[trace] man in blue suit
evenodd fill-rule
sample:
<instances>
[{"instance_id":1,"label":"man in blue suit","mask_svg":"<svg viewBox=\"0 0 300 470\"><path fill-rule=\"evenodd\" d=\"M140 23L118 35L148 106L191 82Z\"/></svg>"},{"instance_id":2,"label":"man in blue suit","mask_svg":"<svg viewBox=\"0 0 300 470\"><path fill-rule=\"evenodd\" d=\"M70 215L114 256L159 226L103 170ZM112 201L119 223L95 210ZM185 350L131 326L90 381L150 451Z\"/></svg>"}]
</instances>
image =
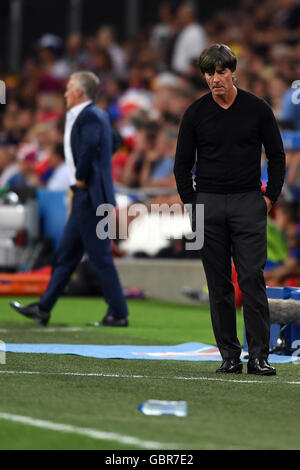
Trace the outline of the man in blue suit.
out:
<instances>
[{"instance_id":1,"label":"man in blue suit","mask_svg":"<svg viewBox=\"0 0 300 470\"><path fill-rule=\"evenodd\" d=\"M116 205L114 193L111 164L111 157L117 146L117 138L110 124L107 113L99 108L94 104L98 93L100 82L97 76L91 72L79 72L72 74L67 84L65 96L68 111L67 115L64 140L65 158L69 169L73 193L72 208L65 230L54 258L52 274L47 290L41 298L39 303L23 306L17 302L11 302L11 306L20 313L44 326L48 324L51 310L67 284L73 272L80 261L84 253L88 254L89 262L99 280L104 298L108 305L108 311L99 326L115 326L124 327L128 326L128 310L113 259L110 238L98 239L96 232L96 227L100 219L96 215L97 208L102 204Z\"/></svg>"}]
</instances>

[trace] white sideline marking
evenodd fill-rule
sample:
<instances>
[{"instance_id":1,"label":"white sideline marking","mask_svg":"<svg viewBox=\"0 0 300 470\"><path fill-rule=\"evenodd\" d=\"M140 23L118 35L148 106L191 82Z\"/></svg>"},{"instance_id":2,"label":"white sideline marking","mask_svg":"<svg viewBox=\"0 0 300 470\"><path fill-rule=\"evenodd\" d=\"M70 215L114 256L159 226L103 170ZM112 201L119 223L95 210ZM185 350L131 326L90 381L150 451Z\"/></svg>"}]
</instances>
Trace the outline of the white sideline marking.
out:
<instances>
[{"instance_id":1,"label":"white sideline marking","mask_svg":"<svg viewBox=\"0 0 300 470\"><path fill-rule=\"evenodd\" d=\"M54 328L45 328L41 329L39 328L21 329L16 328L10 329L0 329L0 333L16 332L22 331L23 333L26 332L30 332L39 333L43 332L43 333L64 332L79 332L84 331L84 329L79 327L64 327L58 328L52 327Z\"/></svg>"},{"instance_id":2,"label":"white sideline marking","mask_svg":"<svg viewBox=\"0 0 300 470\"><path fill-rule=\"evenodd\" d=\"M31 417L0 412L0 419L19 423L49 430L86 436L94 439L108 441L113 441L124 444L132 445L136 447L140 447L146 449L153 449L178 448L181 444L172 444L168 443L164 444L160 442L150 441L143 440L135 437L120 434L111 432L107 432L88 428L83 428L71 425L53 422L39 419L35 419Z\"/></svg>"},{"instance_id":3,"label":"white sideline marking","mask_svg":"<svg viewBox=\"0 0 300 470\"><path fill-rule=\"evenodd\" d=\"M79 332L84 331L84 329L79 327L64 327L58 328L52 327L54 328L50 328L38 329L40 328L25 330L23 331L38 332L50 333L57 332Z\"/></svg>"},{"instance_id":4,"label":"white sideline marking","mask_svg":"<svg viewBox=\"0 0 300 470\"><path fill-rule=\"evenodd\" d=\"M65 372L52 372L30 371L12 371L0 370L0 374L12 374L35 375L46 375L69 376L96 377L111 378L121 378L144 379L167 380L175 380L198 381L210 381L241 383L254 384L252 383L265 384L279 384L300 385L300 381L287 381L281 382L276 379L271 381L267 380L249 380L227 379L207 377L187 377L175 376L171 377L163 376L132 375L113 374L97 373L87 373Z\"/></svg>"}]
</instances>

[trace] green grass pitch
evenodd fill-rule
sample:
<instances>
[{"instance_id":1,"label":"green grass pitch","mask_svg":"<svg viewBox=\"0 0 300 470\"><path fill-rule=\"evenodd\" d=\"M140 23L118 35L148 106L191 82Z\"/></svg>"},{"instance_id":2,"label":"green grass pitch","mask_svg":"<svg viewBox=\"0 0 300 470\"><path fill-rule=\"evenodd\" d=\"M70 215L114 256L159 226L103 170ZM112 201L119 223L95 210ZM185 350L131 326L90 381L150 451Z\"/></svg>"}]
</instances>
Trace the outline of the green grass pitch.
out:
<instances>
[{"instance_id":1,"label":"green grass pitch","mask_svg":"<svg viewBox=\"0 0 300 470\"><path fill-rule=\"evenodd\" d=\"M277 365L278 376L274 377L254 377L246 374L230 377L219 377L215 373L218 362L207 362L132 360L104 360L74 356L6 353L6 365L0 365L0 449L221 449L300 449L300 366L289 364ZM0 340L5 342L26 343L101 344L169 345L195 341L214 344L209 313L207 307L189 306L146 300L129 300L130 328L90 328L85 326L86 322L99 321L105 314L105 302L96 298L61 298L54 310L49 328L42 328L11 310L8 304L10 299L2 297L0 301ZM170 416L150 417L138 412L138 404L149 399L184 400L188 402L188 416L184 418ZM237 316L239 336L243 341L243 322L239 311ZM27 304L35 299L17 299Z\"/></svg>"}]
</instances>

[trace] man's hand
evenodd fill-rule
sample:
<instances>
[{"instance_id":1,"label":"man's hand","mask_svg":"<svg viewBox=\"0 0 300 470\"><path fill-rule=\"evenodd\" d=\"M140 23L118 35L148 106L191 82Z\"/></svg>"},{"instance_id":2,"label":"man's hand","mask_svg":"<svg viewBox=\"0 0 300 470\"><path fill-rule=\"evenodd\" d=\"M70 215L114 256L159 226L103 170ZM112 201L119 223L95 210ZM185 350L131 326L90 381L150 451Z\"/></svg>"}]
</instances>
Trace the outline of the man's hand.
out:
<instances>
[{"instance_id":1,"label":"man's hand","mask_svg":"<svg viewBox=\"0 0 300 470\"><path fill-rule=\"evenodd\" d=\"M264 196L263 196L265 200L267 207L267 213L269 213L272 208L272 204L270 199L268 197Z\"/></svg>"},{"instance_id":2,"label":"man's hand","mask_svg":"<svg viewBox=\"0 0 300 470\"><path fill-rule=\"evenodd\" d=\"M87 189L87 186L85 181L83 180L76 180L76 187L80 189Z\"/></svg>"}]
</instances>

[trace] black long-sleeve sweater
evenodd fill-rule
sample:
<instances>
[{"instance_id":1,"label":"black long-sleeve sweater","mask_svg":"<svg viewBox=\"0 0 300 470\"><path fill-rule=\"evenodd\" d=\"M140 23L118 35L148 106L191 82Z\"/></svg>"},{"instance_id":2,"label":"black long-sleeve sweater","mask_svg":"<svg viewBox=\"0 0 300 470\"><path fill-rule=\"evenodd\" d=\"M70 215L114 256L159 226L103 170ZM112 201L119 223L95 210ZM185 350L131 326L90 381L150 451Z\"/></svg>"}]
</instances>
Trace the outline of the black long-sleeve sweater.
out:
<instances>
[{"instance_id":1,"label":"black long-sleeve sweater","mask_svg":"<svg viewBox=\"0 0 300 470\"><path fill-rule=\"evenodd\" d=\"M226 110L217 104L210 93L202 97L191 105L183 116L179 133L175 161L174 170L178 191L183 203L192 203L195 193L193 187L192 170L196 162L196 192L227 193L234 193L261 190L261 156L263 144L268 162L268 182L265 194L274 204L280 194L284 180L285 172L285 156L281 136L273 113L269 105L262 99L257 97L251 93L239 88L234 103Z\"/></svg>"}]
</instances>

